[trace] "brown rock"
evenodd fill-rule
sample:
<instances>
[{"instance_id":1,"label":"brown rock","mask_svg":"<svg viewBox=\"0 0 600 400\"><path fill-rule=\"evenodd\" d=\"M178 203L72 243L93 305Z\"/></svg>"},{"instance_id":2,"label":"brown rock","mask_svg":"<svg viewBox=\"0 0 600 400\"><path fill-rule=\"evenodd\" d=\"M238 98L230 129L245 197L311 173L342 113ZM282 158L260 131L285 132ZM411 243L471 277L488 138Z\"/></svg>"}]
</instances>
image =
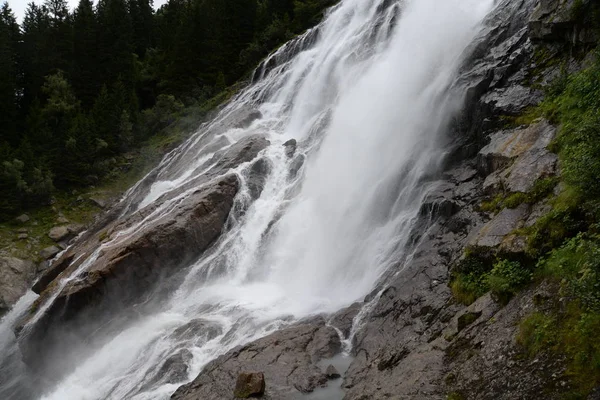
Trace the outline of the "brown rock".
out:
<instances>
[{"instance_id":1,"label":"brown rock","mask_svg":"<svg viewBox=\"0 0 600 400\"><path fill-rule=\"evenodd\" d=\"M52 258L58 254L61 250L61 249L56 246L49 246L40 251L40 257L46 260Z\"/></svg>"},{"instance_id":2,"label":"brown rock","mask_svg":"<svg viewBox=\"0 0 600 400\"><path fill-rule=\"evenodd\" d=\"M129 237L121 241L117 245L104 247L96 259L77 280L72 280L63 287L47 310L43 318L37 320L26 339L20 343L25 359L32 364L42 351L57 351L41 345L39 341L42 337L48 337L52 327L63 327L84 310L99 313L94 322L101 324L102 318L112 312L117 312L133 304L159 282L176 273L179 267L188 265L205 251L221 233L233 204L233 200L239 188L238 176L228 175L219 180L199 188L187 196L172 212L144 225ZM46 301L60 285L48 285L55 279L71 275L90 254L80 256L73 251L69 251L52 266L45 271L33 289L40 293L38 304ZM17 331L31 320L35 313L31 312L21 320ZM99 307L102 301L111 304L110 312L105 306ZM110 301L111 296L115 296L119 301Z\"/></svg>"},{"instance_id":3,"label":"brown rock","mask_svg":"<svg viewBox=\"0 0 600 400\"><path fill-rule=\"evenodd\" d=\"M71 234L66 226L59 226L51 229L48 234L49 237L56 242L58 242L67 239Z\"/></svg>"},{"instance_id":4,"label":"brown rock","mask_svg":"<svg viewBox=\"0 0 600 400\"><path fill-rule=\"evenodd\" d=\"M264 374L261 372L252 372L250 373L240 373L238 377L234 391L234 396L237 398L241 398L260 397L264 394L265 390L265 383Z\"/></svg>"}]
</instances>

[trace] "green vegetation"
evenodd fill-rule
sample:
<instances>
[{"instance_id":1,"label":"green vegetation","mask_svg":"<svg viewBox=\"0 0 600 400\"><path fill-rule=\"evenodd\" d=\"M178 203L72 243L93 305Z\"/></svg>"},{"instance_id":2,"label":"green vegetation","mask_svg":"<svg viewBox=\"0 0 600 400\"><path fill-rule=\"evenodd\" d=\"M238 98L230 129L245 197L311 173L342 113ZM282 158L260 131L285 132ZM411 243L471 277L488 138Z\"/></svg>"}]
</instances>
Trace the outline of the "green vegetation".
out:
<instances>
[{"instance_id":1,"label":"green vegetation","mask_svg":"<svg viewBox=\"0 0 600 400\"><path fill-rule=\"evenodd\" d=\"M78 7L71 13L66 0L47 0L41 5L30 3L20 26L6 2L0 8L0 158L0 221L10 219L20 212L47 205L59 194L105 184L120 173L124 155L149 156L144 151L184 127L178 122L183 118L193 127L210 110L228 98L238 83L275 47L315 24L321 17L324 9L334 4L336 0L171 0L157 11L153 11L152 0L101 0L95 5L89 0L80 0Z\"/></svg>"},{"instance_id":2,"label":"green vegetation","mask_svg":"<svg viewBox=\"0 0 600 400\"><path fill-rule=\"evenodd\" d=\"M562 176L562 192L550 201L551 210L523 233L528 235L529 256L538 260L534 279L550 281L557 288L556 298L551 300L551 306L544 311L534 313L522 321L518 339L529 356L533 357L548 351L565 357L568 367L566 373L575 387L565 398L586 399L588 392L600 383L600 344L597 339L597 334L600 329L600 237L598 231L600 199L600 60L594 54L594 61L588 68L571 75L563 74L551 88L546 99L536 111L561 127L558 138L553 145L553 150L559 154Z\"/></svg>"},{"instance_id":3,"label":"green vegetation","mask_svg":"<svg viewBox=\"0 0 600 400\"><path fill-rule=\"evenodd\" d=\"M565 356L568 364L567 374L577 386L572 398L585 398L588 392L600 383L600 343L597 338L600 327L600 236L580 234L566 242L563 246L552 251L546 259L540 261L537 274L541 277L555 281L562 301L555 300L553 307L546 313L534 313L522 321L518 339L530 356L536 356L542 352L549 351Z\"/></svg>"},{"instance_id":4,"label":"green vegetation","mask_svg":"<svg viewBox=\"0 0 600 400\"><path fill-rule=\"evenodd\" d=\"M522 204L534 204L546 198L551 195L558 182L556 177L541 178L537 181L529 193L515 192L502 192L489 201L483 202L480 208L483 211L496 213L505 208L513 209Z\"/></svg>"},{"instance_id":5,"label":"green vegetation","mask_svg":"<svg viewBox=\"0 0 600 400\"><path fill-rule=\"evenodd\" d=\"M465 398L464 396L457 392L453 392L449 394L448 393L447 399L450 400L464 400Z\"/></svg>"},{"instance_id":6,"label":"green vegetation","mask_svg":"<svg viewBox=\"0 0 600 400\"><path fill-rule=\"evenodd\" d=\"M454 268L454 274L451 287L454 296L457 301L466 305L470 305L478 298L486 293L491 291L492 295L499 301L505 303L522 288L531 282L532 278L532 271L517 261L511 261L504 259L498 259L494 262L485 257L481 257L472 251L468 251L462 261Z\"/></svg>"}]
</instances>

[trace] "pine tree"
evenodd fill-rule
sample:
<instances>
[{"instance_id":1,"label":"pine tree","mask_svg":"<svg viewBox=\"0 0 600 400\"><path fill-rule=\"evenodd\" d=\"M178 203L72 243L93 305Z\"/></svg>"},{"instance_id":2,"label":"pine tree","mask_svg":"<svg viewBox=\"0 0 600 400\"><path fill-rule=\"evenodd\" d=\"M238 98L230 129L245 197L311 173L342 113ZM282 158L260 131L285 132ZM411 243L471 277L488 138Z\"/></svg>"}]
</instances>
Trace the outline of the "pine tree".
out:
<instances>
[{"instance_id":1,"label":"pine tree","mask_svg":"<svg viewBox=\"0 0 600 400\"><path fill-rule=\"evenodd\" d=\"M97 40L98 32L96 16L94 12L91 0L80 0L79 4L73 16L73 33L74 31L72 82L76 94L85 109L90 109L92 106L101 86L98 75L98 49Z\"/></svg>"},{"instance_id":2,"label":"pine tree","mask_svg":"<svg viewBox=\"0 0 600 400\"><path fill-rule=\"evenodd\" d=\"M59 70L65 72L69 77L72 69L73 45L72 19L69 10L67 0L46 0L44 4L48 11L49 21L50 27L48 33L48 40L47 45L50 46L50 53L51 57L49 61L52 73Z\"/></svg>"},{"instance_id":3,"label":"pine tree","mask_svg":"<svg viewBox=\"0 0 600 400\"><path fill-rule=\"evenodd\" d=\"M18 46L20 39L20 32L13 13L6 2L0 8L0 119L0 137L6 140L14 146L18 145L19 140L17 119L18 113L18 94L20 90L19 84L18 63Z\"/></svg>"},{"instance_id":4,"label":"pine tree","mask_svg":"<svg viewBox=\"0 0 600 400\"><path fill-rule=\"evenodd\" d=\"M129 88L134 88L134 73L133 42L132 27L127 5L125 0L100 0L98 7L98 67L100 82L110 85L120 79Z\"/></svg>"},{"instance_id":5,"label":"pine tree","mask_svg":"<svg viewBox=\"0 0 600 400\"><path fill-rule=\"evenodd\" d=\"M46 76L50 74L52 69L51 60L54 56L52 54L52 47L49 43L50 21L50 17L46 6L38 6L33 3L29 3L24 18L22 25L22 38L23 42L21 54L21 68L23 72L23 97L21 103L22 114L20 118L25 119L29 112L30 107L36 99L41 100L43 96L41 89L44 83Z\"/></svg>"},{"instance_id":6,"label":"pine tree","mask_svg":"<svg viewBox=\"0 0 600 400\"><path fill-rule=\"evenodd\" d=\"M132 25L133 45L135 53L141 58L145 57L146 50L154 47L155 43L154 17L153 4L152 0L128 0L128 7Z\"/></svg>"}]
</instances>

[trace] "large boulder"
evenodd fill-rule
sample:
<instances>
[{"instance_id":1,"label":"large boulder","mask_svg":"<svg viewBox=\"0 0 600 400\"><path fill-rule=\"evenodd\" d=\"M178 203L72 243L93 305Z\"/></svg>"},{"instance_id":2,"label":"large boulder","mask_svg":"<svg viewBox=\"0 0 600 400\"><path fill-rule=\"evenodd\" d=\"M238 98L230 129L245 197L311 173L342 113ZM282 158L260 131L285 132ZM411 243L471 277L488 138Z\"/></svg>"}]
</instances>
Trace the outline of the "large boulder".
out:
<instances>
[{"instance_id":1,"label":"large boulder","mask_svg":"<svg viewBox=\"0 0 600 400\"><path fill-rule=\"evenodd\" d=\"M48 235L53 241L58 242L67 239L70 235L71 237L71 233L67 227L68 226L56 226L58 227L54 227L49 231Z\"/></svg>"},{"instance_id":2,"label":"large boulder","mask_svg":"<svg viewBox=\"0 0 600 400\"><path fill-rule=\"evenodd\" d=\"M0 316L8 311L12 306L28 289L35 274L36 268L33 262L10 257L0 257Z\"/></svg>"},{"instance_id":3,"label":"large boulder","mask_svg":"<svg viewBox=\"0 0 600 400\"><path fill-rule=\"evenodd\" d=\"M26 360L35 365L40 353L52 346L52 328L61 326L76 318L84 309L104 316L134 304L144 294L197 258L217 239L223 229L239 187L237 176L228 175L213 182L198 188L182 199L171 211L141 225L127 237L106 245L92 258L87 260L89 264L79 277L61 285L50 283L72 275L86 257L74 258L75 254L67 254L56 262L61 264L59 272L51 267L34 287L41 295L19 326L28 326L26 334L21 340L21 346ZM37 307L48 302L47 309L39 319L35 319ZM96 322L100 325L102 318L98 317Z\"/></svg>"}]
</instances>

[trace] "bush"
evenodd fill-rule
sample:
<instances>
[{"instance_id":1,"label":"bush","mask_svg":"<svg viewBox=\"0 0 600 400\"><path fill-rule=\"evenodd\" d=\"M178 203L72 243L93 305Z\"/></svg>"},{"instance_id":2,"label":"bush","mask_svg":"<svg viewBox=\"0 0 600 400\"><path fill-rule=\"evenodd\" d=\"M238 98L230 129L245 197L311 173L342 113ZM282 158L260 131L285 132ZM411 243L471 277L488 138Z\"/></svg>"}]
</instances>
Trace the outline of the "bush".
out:
<instances>
[{"instance_id":1,"label":"bush","mask_svg":"<svg viewBox=\"0 0 600 400\"><path fill-rule=\"evenodd\" d=\"M553 278L561 282L562 288L566 295L578 299L584 311L600 313L600 237L594 236L587 238L584 234L580 234L565 243L562 247L551 252L548 258L539 263L540 269L545 276Z\"/></svg>"},{"instance_id":2,"label":"bush","mask_svg":"<svg viewBox=\"0 0 600 400\"><path fill-rule=\"evenodd\" d=\"M493 269L485 276L486 284L496 298L502 302L506 302L524 286L531 282L532 276L532 272L522 267L520 263L515 261L501 260L495 264Z\"/></svg>"},{"instance_id":3,"label":"bush","mask_svg":"<svg viewBox=\"0 0 600 400\"><path fill-rule=\"evenodd\" d=\"M529 269L522 267L518 261L498 260L491 266L490 262L469 252L461 262L455 267L454 278L451 284L451 289L456 300L466 305L470 305L479 297L490 291L497 300L502 302L506 302L524 286L530 282L532 278L532 273Z\"/></svg>"}]
</instances>

